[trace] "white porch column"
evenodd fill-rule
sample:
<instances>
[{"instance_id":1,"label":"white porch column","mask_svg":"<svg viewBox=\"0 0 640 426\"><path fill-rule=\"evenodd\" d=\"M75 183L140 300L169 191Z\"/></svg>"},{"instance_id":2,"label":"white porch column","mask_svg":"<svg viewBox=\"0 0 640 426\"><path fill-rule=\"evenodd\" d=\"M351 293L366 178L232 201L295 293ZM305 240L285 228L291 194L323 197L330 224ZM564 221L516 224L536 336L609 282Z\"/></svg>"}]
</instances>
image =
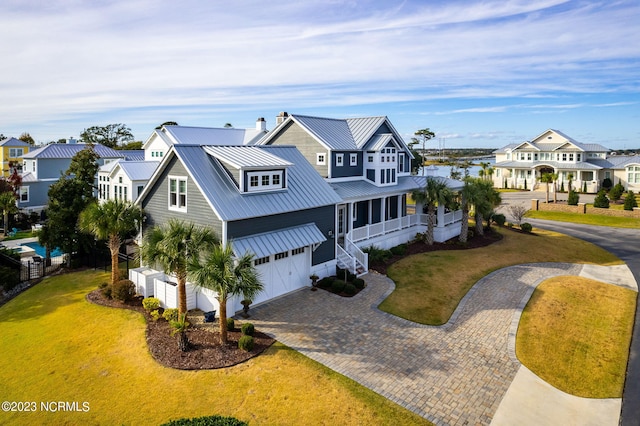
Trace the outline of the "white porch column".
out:
<instances>
[{"instance_id":1,"label":"white porch column","mask_svg":"<svg viewBox=\"0 0 640 426\"><path fill-rule=\"evenodd\" d=\"M369 226L372 222L372 201L370 198L368 201L368 218L367 223Z\"/></svg>"},{"instance_id":2,"label":"white porch column","mask_svg":"<svg viewBox=\"0 0 640 426\"><path fill-rule=\"evenodd\" d=\"M383 224L386 220L386 201L387 197L382 197L381 202L381 221Z\"/></svg>"},{"instance_id":3,"label":"white porch column","mask_svg":"<svg viewBox=\"0 0 640 426\"><path fill-rule=\"evenodd\" d=\"M445 207L442 205L438 205L437 210L437 227L442 227L446 226L444 224Z\"/></svg>"}]
</instances>

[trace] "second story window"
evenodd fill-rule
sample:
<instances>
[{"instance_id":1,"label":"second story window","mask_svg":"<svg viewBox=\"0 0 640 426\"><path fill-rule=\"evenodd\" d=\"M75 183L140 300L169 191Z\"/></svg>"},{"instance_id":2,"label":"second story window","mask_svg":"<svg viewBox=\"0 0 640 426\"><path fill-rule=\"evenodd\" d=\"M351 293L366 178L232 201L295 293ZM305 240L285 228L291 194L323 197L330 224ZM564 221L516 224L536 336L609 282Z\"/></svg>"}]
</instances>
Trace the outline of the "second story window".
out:
<instances>
[{"instance_id":1,"label":"second story window","mask_svg":"<svg viewBox=\"0 0 640 426\"><path fill-rule=\"evenodd\" d=\"M15 158L24 156L23 155L23 148L10 148L9 151L9 157Z\"/></svg>"},{"instance_id":2,"label":"second story window","mask_svg":"<svg viewBox=\"0 0 640 426\"><path fill-rule=\"evenodd\" d=\"M353 153L351 154L350 155L350 166L357 166L358 161L358 158L357 154Z\"/></svg>"},{"instance_id":3,"label":"second story window","mask_svg":"<svg viewBox=\"0 0 640 426\"><path fill-rule=\"evenodd\" d=\"M284 189L284 184L285 178L284 171L277 170L275 171L248 171L246 174L249 184L246 190L248 192L255 192Z\"/></svg>"},{"instance_id":4,"label":"second story window","mask_svg":"<svg viewBox=\"0 0 640 426\"><path fill-rule=\"evenodd\" d=\"M343 165L344 155L342 154L337 154L336 157L336 166L341 166Z\"/></svg>"},{"instance_id":5,"label":"second story window","mask_svg":"<svg viewBox=\"0 0 640 426\"><path fill-rule=\"evenodd\" d=\"M326 165L326 154L322 153L317 153L316 156L317 159L316 164L319 165Z\"/></svg>"},{"instance_id":6,"label":"second story window","mask_svg":"<svg viewBox=\"0 0 640 426\"><path fill-rule=\"evenodd\" d=\"M169 177L169 209L174 210L181 210L186 211L187 207L187 182L186 177Z\"/></svg>"}]
</instances>

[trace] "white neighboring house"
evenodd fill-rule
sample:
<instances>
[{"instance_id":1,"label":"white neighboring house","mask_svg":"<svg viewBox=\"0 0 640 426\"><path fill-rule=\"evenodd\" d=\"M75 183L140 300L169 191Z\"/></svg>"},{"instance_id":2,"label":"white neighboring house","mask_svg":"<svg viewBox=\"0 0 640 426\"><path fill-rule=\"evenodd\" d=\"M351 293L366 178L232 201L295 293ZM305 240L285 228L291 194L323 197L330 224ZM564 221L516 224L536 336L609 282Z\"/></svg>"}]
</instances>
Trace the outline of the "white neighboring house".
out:
<instances>
[{"instance_id":1,"label":"white neighboring house","mask_svg":"<svg viewBox=\"0 0 640 426\"><path fill-rule=\"evenodd\" d=\"M145 186L159 165L159 161L127 161L119 160L101 166L98 172L98 198L101 203L111 199L133 202L142 192Z\"/></svg>"}]
</instances>

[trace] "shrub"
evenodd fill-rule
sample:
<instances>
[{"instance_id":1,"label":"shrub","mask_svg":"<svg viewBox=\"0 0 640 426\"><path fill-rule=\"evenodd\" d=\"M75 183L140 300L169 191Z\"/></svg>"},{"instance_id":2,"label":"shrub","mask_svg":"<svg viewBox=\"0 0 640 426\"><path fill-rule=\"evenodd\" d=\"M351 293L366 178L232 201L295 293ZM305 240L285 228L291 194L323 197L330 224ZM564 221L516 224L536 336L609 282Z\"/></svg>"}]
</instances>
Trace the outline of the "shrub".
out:
<instances>
[{"instance_id":1,"label":"shrub","mask_svg":"<svg viewBox=\"0 0 640 426\"><path fill-rule=\"evenodd\" d=\"M243 323L241 327L241 331L243 335L252 336L254 335L254 331L255 331L254 325L251 323Z\"/></svg>"},{"instance_id":2,"label":"shrub","mask_svg":"<svg viewBox=\"0 0 640 426\"><path fill-rule=\"evenodd\" d=\"M613 186L612 182L610 178L605 178L602 183L602 187L608 192L612 187Z\"/></svg>"},{"instance_id":3,"label":"shrub","mask_svg":"<svg viewBox=\"0 0 640 426\"><path fill-rule=\"evenodd\" d=\"M326 289L331 288L332 283L334 282L336 278L334 277L325 277L318 281L317 285L322 288Z\"/></svg>"},{"instance_id":4,"label":"shrub","mask_svg":"<svg viewBox=\"0 0 640 426\"><path fill-rule=\"evenodd\" d=\"M404 256L407 250L407 245L405 244L400 244L400 245L393 247L390 250L390 251L393 255Z\"/></svg>"},{"instance_id":5,"label":"shrub","mask_svg":"<svg viewBox=\"0 0 640 426\"><path fill-rule=\"evenodd\" d=\"M130 301L135 294L135 284L131 280L126 279L115 282L112 287L112 298L124 302Z\"/></svg>"},{"instance_id":6,"label":"shrub","mask_svg":"<svg viewBox=\"0 0 640 426\"><path fill-rule=\"evenodd\" d=\"M235 323L233 318L227 318L226 321L226 325L227 331L234 331L235 329Z\"/></svg>"},{"instance_id":7,"label":"shrub","mask_svg":"<svg viewBox=\"0 0 640 426\"><path fill-rule=\"evenodd\" d=\"M347 281L349 282L353 282L357 277L357 275L349 271L348 273L347 271Z\"/></svg>"},{"instance_id":8,"label":"shrub","mask_svg":"<svg viewBox=\"0 0 640 426\"><path fill-rule=\"evenodd\" d=\"M505 215L503 214L497 213L499 214L494 214L492 220L499 226L504 226L506 219Z\"/></svg>"},{"instance_id":9,"label":"shrub","mask_svg":"<svg viewBox=\"0 0 640 426\"><path fill-rule=\"evenodd\" d=\"M20 279L19 270L3 266L0 266L0 275L3 279L2 287L4 291L8 291L13 289L20 283Z\"/></svg>"},{"instance_id":10,"label":"shrub","mask_svg":"<svg viewBox=\"0 0 640 426\"><path fill-rule=\"evenodd\" d=\"M587 193L587 185L586 180L583 184L582 192L585 193Z\"/></svg>"},{"instance_id":11,"label":"shrub","mask_svg":"<svg viewBox=\"0 0 640 426\"><path fill-rule=\"evenodd\" d=\"M560 189L559 191L561 192L565 192L564 182L561 182Z\"/></svg>"},{"instance_id":12,"label":"shrub","mask_svg":"<svg viewBox=\"0 0 640 426\"><path fill-rule=\"evenodd\" d=\"M355 285L351 283L347 283L344 288L344 293L348 295L353 295L356 293L356 289Z\"/></svg>"},{"instance_id":13,"label":"shrub","mask_svg":"<svg viewBox=\"0 0 640 426\"><path fill-rule=\"evenodd\" d=\"M104 282L99 285L99 288L103 296L109 299L113 298L112 297L112 287L106 282Z\"/></svg>"},{"instance_id":14,"label":"shrub","mask_svg":"<svg viewBox=\"0 0 640 426\"><path fill-rule=\"evenodd\" d=\"M525 232L530 233L531 232L533 227L532 226L530 223L526 222L520 225L521 230Z\"/></svg>"},{"instance_id":15,"label":"shrub","mask_svg":"<svg viewBox=\"0 0 640 426\"><path fill-rule=\"evenodd\" d=\"M168 308L170 309L165 309L162 315L163 318L168 321L177 321L178 319L178 312L179 312L177 308Z\"/></svg>"},{"instance_id":16,"label":"shrub","mask_svg":"<svg viewBox=\"0 0 640 426\"><path fill-rule=\"evenodd\" d=\"M344 289L346 284L345 281L337 279L332 283L331 288L333 292L338 293L342 292Z\"/></svg>"},{"instance_id":17,"label":"shrub","mask_svg":"<svg viewBox=\"0 0 640 426\"><path fill-rule=\"evenodd\" d=\"M365 282L364 280L360 278L356 278L353 282L353 284L356 288L361 290L362 289L365 287Z\"/></svg>"},{"instance_id":18,"label":"shrub","mask_svg":"<svg viewBox=\"0 0 640 426\"><path fill-rule=\"evenodd\" d=\"M363 252L368 253L369 261L374 263L381 262L385 261L392 256L391 251L382 249L372 245L368 247L363 249Z\"/></svg>"},{"instance_id":19,"label":"shrub","mask_svg":"<svg viewBox=\"0 0 640 426\"><path fill-rule=\"evenodd\" d=\"M150 312L150 311L158 309L160 306L160 300L157 298L153 297L143 298L142 303L143 307L146 311Z\"/></svg>"},{"instance_id":20,"label":"shrub","mask_svg":"<svg viewBox=\"0 0 640 426\"><path fill-rule=\"evenodd\" d=\"M183 418L175 420L170 421L161 425L162 426L248 426L248 423L244 422L232 417L224 417L217 415L212 416L208 416L195 418Z\"/></svg>"},{"instance_id":21,"label":"shrub","mask_svg":"<svg viewBox=\"0 0 640 426\"><path fill-rule=\"evenodd\" d=\"M619 182L610 190L609 195L610 200L611 200L615 202L619 201L621 197L624 192L624 186Z\"/></svg>"},{"instance_id":22,"label":"shrub","mask_svg":"<svg viewBox=\"0 0 640 426\"><path fill-rule=\"evenodd\" d=\"M161 316L161 315L158 309L157 309L150 311L150 316L152 317L153 321L158 321Z\"/></svg>"},{"instance_id":23,"label":"shrub","mask_svg":"<svg viewBox=\"0 0 640 426\"><path fill-rule=\"evenodd\" d=\"M604 189L601 189L598 193L596 197L594 199L594 204L593 202L594 207L601 208L609 208L609 200L606 195Z\"/></svg>"},{"instance_id":24,"label":"shrub","mask_svg":"<svg viewBox=\"0 0 640 426\"><path fill-rule=\"evenodd\" d=\"M511 222L507 222L507 228L512 229L514 226L515 225Z\"/></svg>"},{"instance_id":25,"label":"shrub","mask_svg":"<svg viewBox=\"0 0 640 426\"><path fill-rule=\"evenodd\" d=\"M625 198L624 206L624 210L633 210L634 207L638 207L637 201L636 201L634 192L629 190Z\"/></svg>"},{"instance_id":26,"label":"shrub","mask_svg":"<svg viewBox=\"0 0 640 426\"><path fill-rule=\"evenodd\" d=\"M567 204L570 205L578 205L579 201L579 194L575 191L572 188L569 192L567 200Z\"/></svg>"},{"instance_id":27,"label":"shrub","mask_svg":"<svg viewBox=\"0 0 640 426\"><path fill-rule=\"evenodd\" d=\"M183 418L184 419L171 420L170 422L164 423L160 426L248 426L248 423L239 420L234 417L223 417L218 415L214 415L216 416L195 417L191 419Z\"/></svg>"},{"instance_id":28,"label":"shrub","mask_svg":"<svg viewBox=\"0 0 640 426\"><path fill-rule=\"evenodd\" d=\"M252 336L248 335L242 335L238 341L238 345L239 349L246 351L250 351L253 349L254 345L254 339Z\"/></svg>"}]
</instances>

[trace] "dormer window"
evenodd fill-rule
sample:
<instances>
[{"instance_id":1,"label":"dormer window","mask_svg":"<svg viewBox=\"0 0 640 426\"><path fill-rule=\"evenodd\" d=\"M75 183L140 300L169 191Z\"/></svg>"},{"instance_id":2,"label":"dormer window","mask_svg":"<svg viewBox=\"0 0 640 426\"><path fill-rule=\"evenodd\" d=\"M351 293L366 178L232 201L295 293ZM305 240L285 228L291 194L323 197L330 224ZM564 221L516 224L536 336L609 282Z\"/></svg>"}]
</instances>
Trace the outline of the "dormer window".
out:
<instances>
[{"instance_id":1,"label":"dormer window","mask_svg":"<svg viewBox=\"0 0 640 426\"><path fill-rule=\"evenodd\" d=\"M257 192L275 190L284 189L284 170L270 170L268 171L247 171L246 174L249 184L246 192Z\"/></svg>"},{"instance_id":2,"label":"dormer window","mask_svg":"<svg viewBox=\"0 0 640 426\"><path fill-rule=\"evenodd\" d=\"M357 166L358 161L358 155L355 153L351 153L350 156L350 166Z\"/></svg>"},{"instance_id":3,"label":"dormer window","mask_svg":"<svg viewBox=\"0 0 640 426\"><path fill-rule=\"evenodd\" d=\"M316 156L317 159L316 164L319 165L326 165L326 154L322 153L317 153Z\"/></svg>"}]
</instances>

